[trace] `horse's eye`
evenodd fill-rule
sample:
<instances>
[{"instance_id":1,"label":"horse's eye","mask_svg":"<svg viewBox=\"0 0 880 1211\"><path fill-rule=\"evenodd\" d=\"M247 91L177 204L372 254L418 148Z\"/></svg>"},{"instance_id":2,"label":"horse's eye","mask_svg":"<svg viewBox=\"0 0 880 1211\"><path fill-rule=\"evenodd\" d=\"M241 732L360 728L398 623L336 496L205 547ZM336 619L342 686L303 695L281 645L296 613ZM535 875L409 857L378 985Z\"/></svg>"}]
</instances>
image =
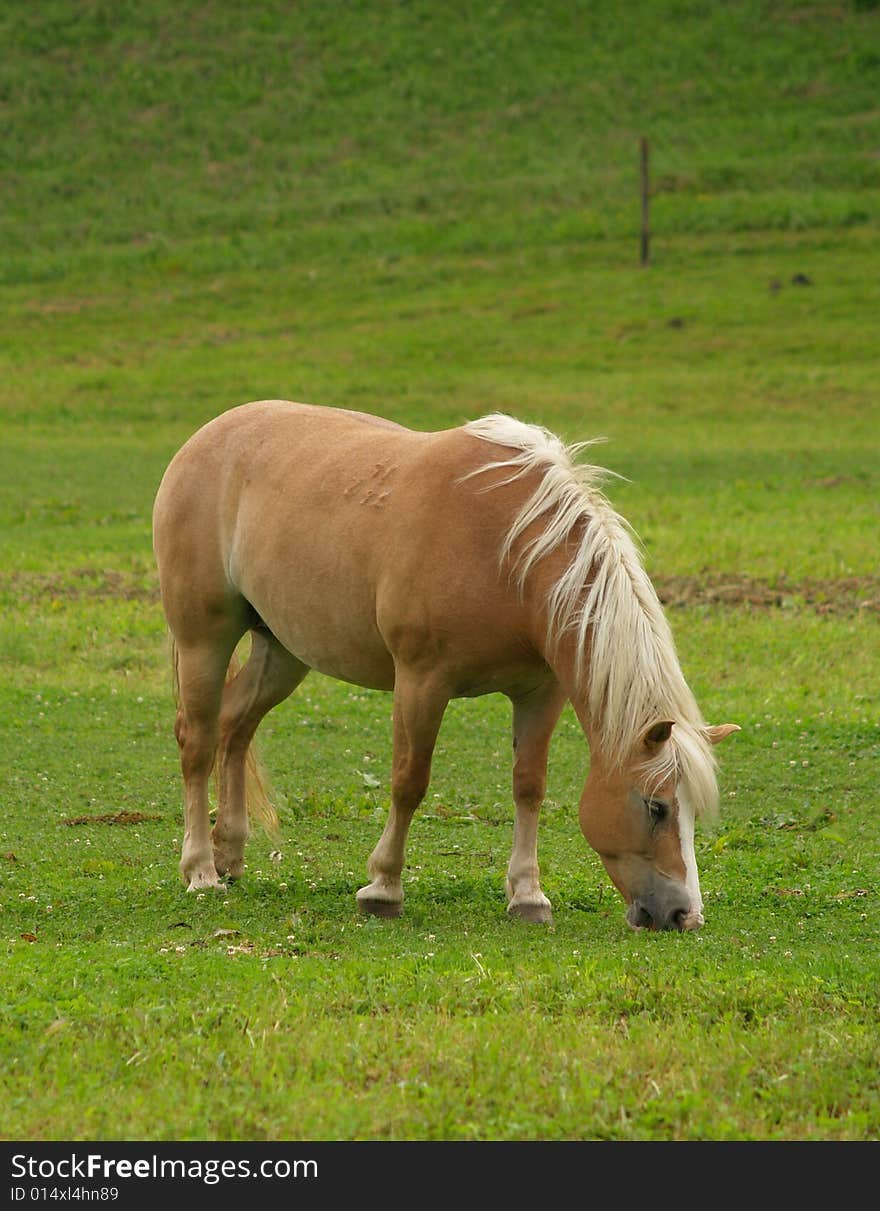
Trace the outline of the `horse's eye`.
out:
<instances>
[{"instance_id":1,"label":"horse's eye","mask_svg":"<svg viewBox=\"0 0 880 1211\"><path fill-rule=\"evenodd\" d=\"M652 798L645 801L653 823L657 823L663 820L667 817L669 810L669 805L664 801Z\"/></svg>"}]
</instances>

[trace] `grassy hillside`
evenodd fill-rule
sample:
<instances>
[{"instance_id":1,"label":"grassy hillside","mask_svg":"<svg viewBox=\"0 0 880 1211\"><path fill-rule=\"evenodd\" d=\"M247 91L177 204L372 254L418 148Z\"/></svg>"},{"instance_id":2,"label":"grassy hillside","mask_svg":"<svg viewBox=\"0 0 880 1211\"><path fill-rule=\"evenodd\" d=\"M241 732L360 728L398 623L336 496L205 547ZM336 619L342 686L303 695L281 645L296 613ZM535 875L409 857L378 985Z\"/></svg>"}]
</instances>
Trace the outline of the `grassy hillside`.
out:
<instances>
[{"instance_id":1,"label":"grassy hillside","mask_svg":"<svg viewBox=\"0 0 880 1211\"><path fill-rule=\"evenodd\" d=\"M880 8L870 2L578 3L137 3L9 0L0 7L0 631L0 952L0 1136L33 1139L870 1139L880 1134L877 1070L880 685L878 188L880 171ZM454 703L443 729L430 794L412 827L405 916L395 923L358 918L353 897L385 815L390 755L389 699L314 677L263 725L264 750L281 796L281 859L255 834L245 879L222 897L186 897L178 881L180 793L165 640L150 546L152 497L168 458L197 425L232 405L269 395L372 410L420 428L442 428L499 407L573 438L609 437L597 457L622 475L609 494L643 539L649 569L667 603L683 666L708 719L743 725L722 754L722 816L697 836L707 924L697 937L633 935L598 859L584 846L573 811L590 755L570 712L555 737L539 853L556 925L531 932L504 919L503 875L511 840L507 702ZM654 264L639 268L637 142L652 141Z\"/></svg>"},{"instance_id":2,"label":"grassy hillside","mask_svg":"<svg viewBox=\"0 0 880 1211\"><path fill-rule=\"evenodd\" d=\"M651 137L655 168L655 221L660 234L843 228L875 219L879 136L880 41L877 9L866 5L740 0L722 6L648 2L620 5L561 0L540 4L324 3L319 5L133 2L9 1L1 13L3 121L2 275L5 282L143 270L262 268L371 255L506 252L632 236L637 222L637 138Z\"/></svg>"}]
</instances>

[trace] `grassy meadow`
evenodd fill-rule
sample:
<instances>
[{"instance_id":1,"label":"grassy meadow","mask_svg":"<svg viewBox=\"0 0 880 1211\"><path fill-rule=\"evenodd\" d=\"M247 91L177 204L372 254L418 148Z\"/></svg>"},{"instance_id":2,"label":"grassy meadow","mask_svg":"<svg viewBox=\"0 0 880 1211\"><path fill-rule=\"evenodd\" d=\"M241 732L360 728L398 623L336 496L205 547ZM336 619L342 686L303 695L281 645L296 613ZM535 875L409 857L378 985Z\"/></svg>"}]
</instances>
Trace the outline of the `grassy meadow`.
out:
<instances>
[{"instance_id":1,"label":"grassy meadow","mask_svg":"<svg viewBox=\"0 0 880 1211\"><path fill-rule=\"evenodd\" d=\"M880 1137L880 554L880 274L880 7L868 1L736 0L724 5L574 2L282 4L8 0L0 16L0 723L0 1138L18 1140L868 1140ZM282 841L253 833L245 878L221 894L186 895L176 875L183 821L167 646L150 546L152 498L169 457L202 422L235 404L271 396L363 409L430 430L503 409L574 439L607 437L595 457L620 475L608 493L642 538L647 566L667 607L683 667L708 720L742 725L721 750L721 815L696 835L707 925L697 935L637 935L575 816L590 753L570 710L555 735L538 851L555 924L532 927L505 918L504 874L512 840L508 702L498 697L451 704L440 736L431 789L410 830L404 916L392 922L358 916L353 899L385 817L390 761L390 697L313 676L261 726L261 749L277 790ZM639 267L638 138L651 141L653 264Z\"/></svg>"}]
</instances>

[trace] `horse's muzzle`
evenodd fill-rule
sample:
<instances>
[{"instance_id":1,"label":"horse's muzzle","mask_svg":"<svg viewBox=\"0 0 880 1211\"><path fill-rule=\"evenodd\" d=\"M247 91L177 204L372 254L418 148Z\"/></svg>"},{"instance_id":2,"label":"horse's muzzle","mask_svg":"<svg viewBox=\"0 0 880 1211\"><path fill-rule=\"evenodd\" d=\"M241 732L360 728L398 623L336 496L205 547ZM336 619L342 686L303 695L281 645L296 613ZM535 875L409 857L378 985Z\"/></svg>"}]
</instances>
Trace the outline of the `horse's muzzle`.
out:
<instances>
[{"instance_id":1,"label":"horse's muzzle","mask_svg":"<svg viewBox=\"0 0 880 1211\"><path fill-rule=\"evenodd\" d=\"M685 931L698 929L705 923L701 912L693 910L688 906L676 905L669 907L654 903L647 899L643 901L636 898L629 906L625 915L628 924L635 930L648 929L654 931Z\"/></svg>"}]
</instances>

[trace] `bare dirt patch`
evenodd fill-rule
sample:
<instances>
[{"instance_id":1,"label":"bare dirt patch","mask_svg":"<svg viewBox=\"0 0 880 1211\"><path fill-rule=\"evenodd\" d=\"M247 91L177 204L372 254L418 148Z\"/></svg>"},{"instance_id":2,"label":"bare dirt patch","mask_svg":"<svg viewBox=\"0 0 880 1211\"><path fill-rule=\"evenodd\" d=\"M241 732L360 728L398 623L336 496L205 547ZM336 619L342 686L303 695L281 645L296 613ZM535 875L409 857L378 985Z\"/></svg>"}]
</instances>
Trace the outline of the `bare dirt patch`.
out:
<instances>
[{"instance_id":1,"label":"bare dirt patch","mask_svg":"<svg viewBox=\"0 0 880 1211\"><path fill-rule=\"evenodd\" d=\"M708 574L698 577L671 577L654 579L654 585L664 606L677 607L700 605L716 605L767 610L805 608L820 614L849 614L867 612L880 615L880 577L853 577L838 579L810 579L795 581L783 578L772 582L755 578Z\"/></svg>"},{"instance_id":2,"label":"bare dirt patch","mask_svg":"<svg viewBox=\"0 0 880 1211\"><path fill-rule=\"evenodd\" d=\"M98 815L86 815L70 818L62 818L61 823L70 826L89 824L133 825L148 822L160 821L164 818L160 815L151 815L138 812L120 811L116 813L109 813Z\"/></svg>"},{"instance_id":3,"label":"bare dirt patch","mask_svg":"<svg viewBox=\"0 0 880 1211\"><path fill-rule=\"evenodd\" d=\"M5 592L26 603L57 600L107 599L154 602L159 600L158 582L155 574L124 572L112 569L100 569L92 567L80 567L53 574L43 574L19 571L0 577L0 592Z\"/></svg>"}]
</instances>

